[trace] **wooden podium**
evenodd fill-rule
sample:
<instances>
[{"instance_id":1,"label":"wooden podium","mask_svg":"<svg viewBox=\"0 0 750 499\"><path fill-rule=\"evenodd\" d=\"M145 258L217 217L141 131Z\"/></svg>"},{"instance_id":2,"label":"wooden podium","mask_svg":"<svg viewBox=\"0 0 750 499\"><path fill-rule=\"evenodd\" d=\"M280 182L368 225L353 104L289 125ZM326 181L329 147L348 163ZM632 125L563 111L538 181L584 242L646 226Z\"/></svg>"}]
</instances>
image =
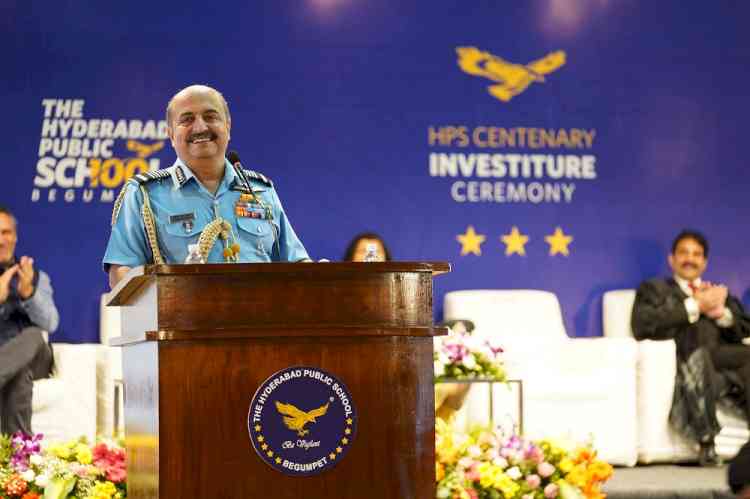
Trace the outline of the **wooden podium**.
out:
<instances>
[{"instance_id":1,"label":"wooden podium","mask_svg":"<svg viewBox=\"0 0 750 499\"><path fill-rule=\"evenodd\" d=\"M122 305L122 335L112 343L123 347L126 446L128 454L128 496L137 499L149 498L400 499L433 499L435 495L433 337L447 332L432 322L432 275L450 271L449 263L382 263L345 263L158 265L134 268L112 292L109 305ZM290 476L273 469L255 453L248 431L248 414L252 397L262 382L277 371L299 365L315 366L333 374L347 386L357 410L357 435L347 453L333 468L313 476Z\"/></svg>"}]
</instances>

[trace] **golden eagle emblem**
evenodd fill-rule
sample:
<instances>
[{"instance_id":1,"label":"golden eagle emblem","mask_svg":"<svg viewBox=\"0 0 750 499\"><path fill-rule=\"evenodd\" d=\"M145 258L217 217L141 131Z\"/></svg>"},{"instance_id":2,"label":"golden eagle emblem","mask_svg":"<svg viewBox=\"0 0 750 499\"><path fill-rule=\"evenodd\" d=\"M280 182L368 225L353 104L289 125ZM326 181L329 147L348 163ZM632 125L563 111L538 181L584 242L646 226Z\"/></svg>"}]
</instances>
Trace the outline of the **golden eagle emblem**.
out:
<instances>
[{"instance_id":1,"label":"golden eagle emblem","mask_svg":"<svg viewBox=\"0 0 750 499\"><path fill-rule=\"evenodd\" d=\"M303 427L308 423L315 423L317 418L326 414L329 404L325 405L307 412L301 410L291 404L286 404L276 401L275 403L277 410L283 417L284 424L291 430L296 431L301 438L310 432Z\"/></svg>"},{"instance_id":2,"label":"golden eagle emblem","mask_svg":"<svg viewBox=\"0 0 750 499\"><path fill-rule=\"evenodd\" d=\"M164 145L164 141L155 142L154 144L150 145L139 142L131 139L127 141L126 145L127 149L136 152L138 158L145 158L158 151L162 149Z\"/></svg>"},{"instance_id":3,"label":"golden eagle emblem","mask_svg":"<svg viewBox=\"0 0 750 499\"><path fill-rule=\"evenodd\" d=\"M511 63L488 52L482 51L475 47L457 47L456 51L458 55L458 65L465 73L486 78L498 83L488 87L489 94L506 103L522 92L533 82L545 82L544 76L562 67L566 61L566 53L562 51L552 52L540 59L533 61L526 65Z\"/></svg>"}]
</instances>

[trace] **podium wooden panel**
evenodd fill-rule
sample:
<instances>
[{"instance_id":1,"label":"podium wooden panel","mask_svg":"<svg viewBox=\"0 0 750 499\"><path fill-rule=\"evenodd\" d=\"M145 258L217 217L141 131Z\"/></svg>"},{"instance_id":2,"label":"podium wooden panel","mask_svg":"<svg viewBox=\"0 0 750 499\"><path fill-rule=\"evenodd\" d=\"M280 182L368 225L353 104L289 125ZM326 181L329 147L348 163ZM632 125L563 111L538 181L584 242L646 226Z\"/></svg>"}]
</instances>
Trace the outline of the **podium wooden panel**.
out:
<instances>
[{"instance_id":1,"label":"podium wooden panel","mask_svg":"<svg viewBox=\"0 0 750 499\"><path fill-rule=\"evenodd\" d=\"M122 336L115 342L123 347L126 446L128 453L128 496L136 499L188 497L206 498L345 499L430 499L435 498L434 413L432 338L446 331L432 326L432 277L450 270L448 263L326 263L145 266L136 268L112 291L109 305L122 305ZM314 366L333 374L347 385L358 414L357 436L346 456L334 468L310 477L287 476L271 468L254 452L246 424L252 396L263 381L275 372L296 365Z\"/></svg>"}]
</instances>

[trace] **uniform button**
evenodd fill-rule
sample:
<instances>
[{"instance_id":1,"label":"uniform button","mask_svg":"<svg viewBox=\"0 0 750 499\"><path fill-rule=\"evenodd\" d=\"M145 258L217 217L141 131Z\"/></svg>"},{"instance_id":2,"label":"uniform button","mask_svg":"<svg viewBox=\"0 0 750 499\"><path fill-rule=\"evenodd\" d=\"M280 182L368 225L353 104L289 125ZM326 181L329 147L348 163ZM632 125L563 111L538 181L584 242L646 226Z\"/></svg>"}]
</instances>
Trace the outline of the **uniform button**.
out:
<instances>
[{"instance_id":1,"label":"uniform button","mask_svg":"<svg viewBox=\"0 0 750 499\"><path fill-rule=\"evenodd\" d=\"M257 227L257 232L260 233L262 232L262 230L260 226Z\"/></svg>"}]
</instances>

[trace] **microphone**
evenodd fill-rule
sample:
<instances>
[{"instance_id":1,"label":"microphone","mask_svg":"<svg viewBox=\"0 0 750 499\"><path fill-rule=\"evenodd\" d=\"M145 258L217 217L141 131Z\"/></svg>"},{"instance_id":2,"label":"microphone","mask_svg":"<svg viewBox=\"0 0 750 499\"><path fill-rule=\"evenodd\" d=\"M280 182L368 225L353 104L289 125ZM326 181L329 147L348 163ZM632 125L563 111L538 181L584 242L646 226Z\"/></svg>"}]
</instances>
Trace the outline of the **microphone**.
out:
<instances>
[{"instance_id":1,"label":"microphone","mask_svg":"<svg viewBox=\"0 0 750 499\"><path fill-rule=\"evenodd\" d=\"M236 166L241 167L241 164L240 160L239 155L236 151L232 150L228 152L226 156L228 160L231 164Z\"/></svg>"}]
</instances>

